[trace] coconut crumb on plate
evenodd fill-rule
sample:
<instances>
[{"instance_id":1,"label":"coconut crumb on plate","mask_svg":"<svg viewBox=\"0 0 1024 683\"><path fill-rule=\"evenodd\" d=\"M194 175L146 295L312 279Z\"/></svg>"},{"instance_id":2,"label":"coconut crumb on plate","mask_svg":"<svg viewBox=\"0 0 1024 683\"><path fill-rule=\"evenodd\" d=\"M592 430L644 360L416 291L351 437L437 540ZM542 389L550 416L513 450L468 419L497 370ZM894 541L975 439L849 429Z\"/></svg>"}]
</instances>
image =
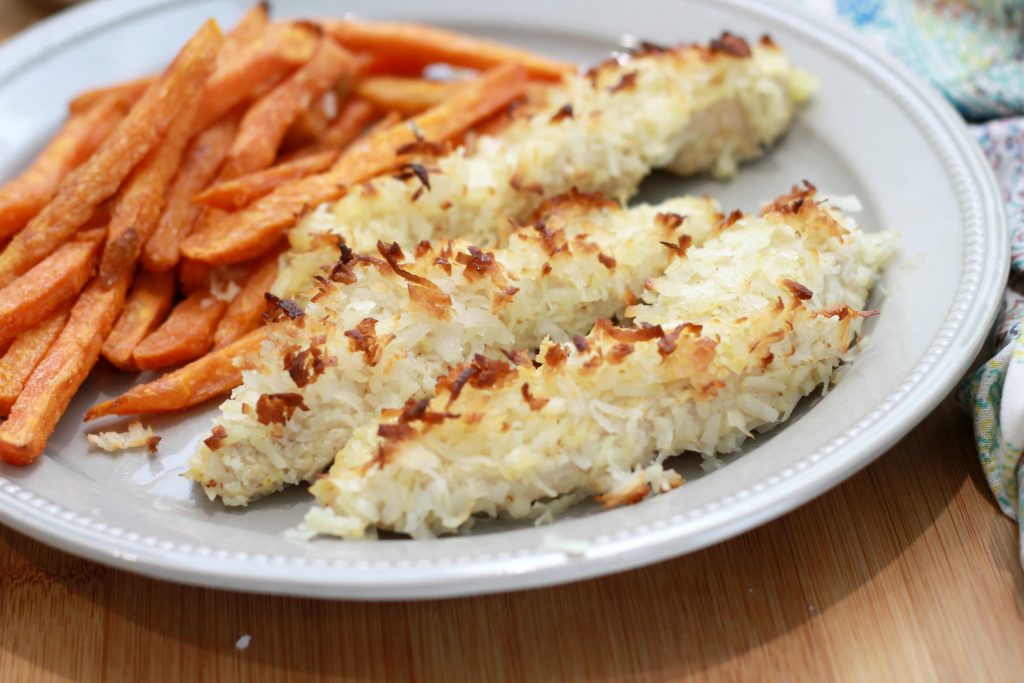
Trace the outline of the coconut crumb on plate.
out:
<instances>
[{"instance_id":1,"label":"coconut crumb on plate","mask_svg":"<svg viewBox=\"0 0 1024 683\"><path fill-rule=\"evenodd\" d=\"M88 441L93 445L107 452L113 452L146 447L150 453L156 453L161 438L154 433L151 427L144 426L140 421L136 420L129 424L128 428L125 432L107 431L87 435Z\"/></svg>"}]
</instances>

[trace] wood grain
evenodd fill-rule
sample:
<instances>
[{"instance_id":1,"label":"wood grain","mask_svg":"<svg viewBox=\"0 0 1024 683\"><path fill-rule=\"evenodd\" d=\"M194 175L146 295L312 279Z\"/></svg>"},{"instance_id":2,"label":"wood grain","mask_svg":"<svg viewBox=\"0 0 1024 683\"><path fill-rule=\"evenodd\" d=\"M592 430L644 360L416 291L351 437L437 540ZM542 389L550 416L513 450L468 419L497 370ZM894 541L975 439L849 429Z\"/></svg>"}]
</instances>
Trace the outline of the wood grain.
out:
<instances>
[{"instance_id":1,"label":"wood grain","mask_svg":"<svg viewBox=\"0 0 1024 683\"><path fill-rule=\"evenodd\" d=\"M184 587L133 576L67 555L0 528L0 681L370 681L617 681L841 680L845 681L1020 680L1024 667L1024 574L1017 562L1015 526L996 510L974 455L969 422L950 400L880 460L833 491L773 523L702 552L611 577L547 589L478 598L416 603L348 603L266 597ZM0 36L9 35L43 13L15 0L0 0ZM234 644L243 633L252 635L251 647L240 652Z\"/></svg>"}]
</instances>

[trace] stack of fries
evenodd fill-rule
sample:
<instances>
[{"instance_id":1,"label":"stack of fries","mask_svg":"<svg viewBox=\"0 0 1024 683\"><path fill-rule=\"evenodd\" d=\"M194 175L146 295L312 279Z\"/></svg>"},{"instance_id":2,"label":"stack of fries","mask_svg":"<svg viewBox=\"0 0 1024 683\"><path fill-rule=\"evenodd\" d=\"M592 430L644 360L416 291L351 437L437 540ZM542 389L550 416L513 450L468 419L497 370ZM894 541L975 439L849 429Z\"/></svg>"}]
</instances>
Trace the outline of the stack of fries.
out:
<instances>
[{"instance_id":1,"label":"stack of fries","mask_svg":"<svg viewBox=\"0 0 1024 683\"><path fill-rule=\"evenodd\" d=\"M0 238L10 241L0 254L0 386L0 458L11 464L29 464L40 455L69 402L101 356L124 371L157 370L190 363L133 393L133 412L176 411L226 392L241 380L235 361L259 348L266 292L275 279L285 231L316 206L343 196L346 186L420 163L475 130L493 132L509 122L510 104L527 98L533 83L557 80L574 67L501 45L419 25L346 21L270 21L265 6L256 6L225 36L211 20L189 41L163 73L81 94L70 103L68 121L26 171L0 189ZM476 79L447 82L424 80L423 69L436 62L481 72ZM91 412L89 417L118 412L114 401Z\"/></svg>"}]
</instances>

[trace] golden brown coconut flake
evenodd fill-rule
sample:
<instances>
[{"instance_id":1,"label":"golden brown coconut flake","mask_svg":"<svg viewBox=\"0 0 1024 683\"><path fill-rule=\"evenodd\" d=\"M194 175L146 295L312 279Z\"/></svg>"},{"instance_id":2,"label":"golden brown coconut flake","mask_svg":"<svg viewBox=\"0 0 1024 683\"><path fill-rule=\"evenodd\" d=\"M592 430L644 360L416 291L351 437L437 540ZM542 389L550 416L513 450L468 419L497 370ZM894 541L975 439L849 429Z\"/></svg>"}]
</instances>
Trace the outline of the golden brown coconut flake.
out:
<instances>
[{"instance_id":1,"label":"golden brown coconut flake","mask_svg":"<svg viewBox=\"0 0 1024 683\"><path fill-rule=\"evenodd\" d=\"M749 46L745 39L729 32L725 30L720 37L711 41L710 46L712 53L719 53L741 58L749 58L752 54Z\"/></svg>"},{"instance_id":2,"label":"golden brown coconut flake","mask_svg":"<svg viewBox=\"0 0 1024 683\"><path fill-rule=\"evenodd\" d=\"M521 389L521 393L525 402L526 402L532 411L540 411L550 400L546 398L533 397L530 391L528 383L523 383Z\"/></svg>"},{"instance_id":3,"label":"golden brown coconut flake","mask_svg":"<svg viewBox=\"0 0 1024 683\"><path fill-rule=\"evenodd\" d=\"M410 301L421 308L433 317L440 319L447 319L450 315L452 300L450 296L435 287L427 287L417 284L409 283L408 290Z\"/></svg>"},{"instance_id":4,"label":"golden brown coconut flake","mask_svg":"<svg viewBox=\"0 0 1024 683\"><path fill-rule=\"evenodd\" d=\"M642 342L660 338L665 336L663 329L660 325L644 325L638 328L624 328L616 326L609 319L600 319L595 326L595 330L603 333L616 341L629 343Z\"/></svg>"},{"instance_id":5,"label":"golden brown coconut flake","mask_svg":"<svg viewBox=\"0 0 1024 683\"><path fill-rule=\"evenodd\" d=\"M550 123L556 123L566 119L571 119L574 115L573 107L571 103L565 103L550 119Z\"/></svg>"},{"instance_id":6,"label":"golden brown coconut flake","mask_svg":"<svg viewBox=\"0 0 1024 683\"><path fill-rule=\"evenodd\" d=\"M684 223L686 217L676 213L668 212L659 212L655 217L656 222L667 231L674 234L675 230Z\"/></svg>"},{"instance_id":7,"label":"golden brown coconut flake","mask_svg":"<svg viewBox=\"0 0 1024 683\"><path fill-rule=\"evenodd\" d=\"M296 409L308 410L301 395L296 393L284 392L285 393L264 394L260 395L257 401L256 408L257 419L262 425L279 424L284 425L291 417Z\"/></svg>"},{"instance_id":8,"label":"golden brown coconut flake","mask_svg":"<svg viewBox=\"0 0 1024 683\"><path fill-rule=\"evenodd\" d=\"M285 298L280 298L267 291L264 296L268 306L268 310L262 314L264 320L271 323L280 321L286 318L291 320L295 320L304 316L305 314L302 308L294 300Z\"/></svg>"},{"instance_id":9,"label":"golden brown coconut flake","mask_svg":"<svg viewBox=\"0 0 1024 683\"><path fill-rule=\"evenodd\" d=\"M784 278L781 283L799 300L803 301L811 299L813 296L813 292L805 286L789 278Z\"/></svg>"},{"instance_id":10,"label":"golden brown coconut flake","mask_svg":"<svg viewBox=\"0 0 1024 683\"><path fill-rule=\"evenodd\" d=\"M455 258L456 262L464 266L464 277L471 282L489 276L494 281L497 276L503 283L505 278L501 277L500 267L496 261L492 252L485 252L475 246L469 246L466 252L459 252Z\"/></svg>"},{"instance_id":11,"label":"golden brown coconut flake","mask_svg":"<svg viewBox=\"0 0 1024 683\"><path fill-rule=\"evenodd\" d=\"M324 371L328 363L327 357L322 348L312 345L310 347L300 351L294 349L287 352L284 357L284 368L298 387L304 387L315 381Z\"/></svg>"},{"instance_id":12,"label":"golden brown coconut flake","mask_svg":"<svg viewBox=\"0 0 1024 683\"><path fill-rule=\"evenodd\" d=\"M377 321L371 317L366 317L355 328L345 331L343 335L350 340L350 347L353 352L362 352L368 366L374 367L379 361L384 347L390 339L378 340L375 328Z\"/></svg>"},{"instance_id":13,"label":"golden brown coconut flake","mask_svg":"<svg viewBox=\"0 0 1024 683\"><path fill-rule=\"evenodd\" d=\"M646 482L641 481L631 488L620 493L614 493L610 492L596 496L595 500L603 505L608 509L614 508L623 505L630 505L638 503L645 499L648 495L650 490Z\"/></svg>"},{"instance_id":14,"label":"golden brown coconut flake","mask_svg":"<svg viewBox=\"0 0 1024 683\"><path fill-rule=\"evenodd\" d=\"M608 88L608 92L613 94L623 90L631 89L635 88L637 77L637 71L632 71L624 74L616 84Z\"/></svg>"},{"instance_id":15,"label":"golden brown coconut flake","mask_svg":"<svg viewBox=\"0 0 1024 683\"><path fill-rule=\"evenodd\" d=\"M211 432L211 436L204 440L204 444L212 451L216 451L227 437L226 429L220 425L215 425Z\"/></svg>"},{"instance_id":16,"label":"golden brown coconut flake","mask_svg":"<svg viewBox=\"0 0 1024 683\"><path fill-rule=\"evenodd\" d=\"M506 362L488 358L480 354L476 354L472 362L452 368L447 375L438 380L437 385L438 390L447 390L449 394L448 406L458 399L462 390L467 383L474 388L483 389L499 386L517 375L517 370Z\"/></svg>"},{"instance_id":17,"label":"golden brown coconut flake","mask_svg":"<svg viewBox=\"0 0 1024 683\"><path fill-rule=\"evenodd\" d=\"M574 187L567 192L559 194L544 201L539 204L529 219L530 224L556 217L567 220L583 214L604 209L617 209L621 208L617 202L598 192L581 192Z\"/></svg>"}]
</instances>

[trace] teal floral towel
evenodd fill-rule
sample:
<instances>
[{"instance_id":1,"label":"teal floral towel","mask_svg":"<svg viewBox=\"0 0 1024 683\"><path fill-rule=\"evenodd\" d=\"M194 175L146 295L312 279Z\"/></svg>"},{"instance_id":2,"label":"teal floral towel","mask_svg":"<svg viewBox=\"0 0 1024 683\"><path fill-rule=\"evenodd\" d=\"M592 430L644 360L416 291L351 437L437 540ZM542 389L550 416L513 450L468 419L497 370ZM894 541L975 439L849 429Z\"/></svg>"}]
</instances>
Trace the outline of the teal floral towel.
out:
<instances>
[{"instance_id":1,"label":"teal floral towel","mask_svg":"<svg viewBox=\"0 0 1024 683\"><path fill-rule=\"evenodd\" d=\"M1011 235L1011 275L994 335L996 354L962 382L957 395L973 418L976 443L984 471L1001 510L1021 524L1021 560L1024 565L1024 337L1024 0L801 0L805 6L831 14L873 38L931 82L970 120L977 122L971 128L996 173L1007 205Z\"/></svg>"},{"instance_id":2,"label":"teal floral towel","mask_svg":"<svg viewBox=\"0 0 1024 683\"><path fill-rule=\"evenodd\" d=\"M1007 202L1011 233L1011 277L1004 299L1004 307L995 329L995 343L998 353L969 376L960 387L959 400L973 414L975 438L985 475L1002 510L1020 523L1024 521L1024 430L1024 118L1016 118L972 127L982 147L995 169ZM1021 560L1024 565L1024 525L1022 525Z\"/></svg>"},{"instance_id":3,"label":"teal floral towel","mask_svg":"<svg viewBox=\"0 0 1024 683\"><path fill-rule=\"evenodd\" d=\"M930 81L969 119L979 121L1024 114L1024 0L804 0L806 5L835 15L865 34L882 42L887 49Z\"/></svg>"}]
</instances>

